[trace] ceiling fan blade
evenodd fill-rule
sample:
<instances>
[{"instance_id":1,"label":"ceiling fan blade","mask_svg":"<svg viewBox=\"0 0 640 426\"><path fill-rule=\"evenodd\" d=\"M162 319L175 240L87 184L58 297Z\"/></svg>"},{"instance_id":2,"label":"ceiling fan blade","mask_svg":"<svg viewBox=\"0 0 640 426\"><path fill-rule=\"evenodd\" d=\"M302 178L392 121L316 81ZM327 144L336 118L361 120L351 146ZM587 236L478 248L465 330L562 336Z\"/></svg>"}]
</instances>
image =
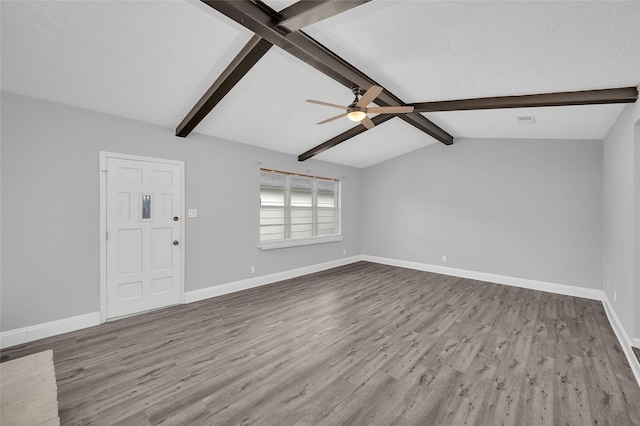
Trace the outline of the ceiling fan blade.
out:
<instances>
[{"instance_id":1,"label":"ceiling fan blade","mask_svg":"<svg viewBox=\"0 0 640 426\"><path fill-rule=\"evenodd\" d=\"M347 113L343 113L343 114L338 115L328 119L322 121L317 123L319 125L327 123L338 119L343 117L347 116Z\"/></svg>"},{"instance_id":2,"label":"ceiling fan blade","mask_svg":"<svg viewBox=\"0 0 640 426\"><path fill-rule=\"evenodd\" d=\"M347 107L335 104L325 102L314 100L309 100L309 99L305 101L307 102L325 106L343 109L346 110L349 108Z\"/></svg>"},{"instance_id":3,"label":"ceiling fan blade","mask_svg":"<svg viewBox=\"0 0 640 426\"><path fill-rule=\"evenodd\" d=\"M362 121L361 119L361 124L363 124L367 129L371 129L376 126L375 125L369 118L370 117L365 117Z\"/></svg>"},{"instance_id":4,"label":"ceiling fan blade","mask_svg":"<svg viewBox=\"0 0 640 426\"><path fill-rule=\"evenodd\" d=\"M409 113L413 112L414 108L413 106L390 106L388 107L377 107L367 108L367 112L374 113L385 113L390 114Z\"/></svg>"},{"instance_id":5,"label":"ceiling fan blade","mask_svg":"<svg viewBox=\"0 0 640 426\"><path fill-rule=\"evenodd\" d=\"M364 108L370 103L378 97L383 90L383 88L379 86L373 85L360 99L355 106L359 107Z\"/></svg>"}]
</instances>

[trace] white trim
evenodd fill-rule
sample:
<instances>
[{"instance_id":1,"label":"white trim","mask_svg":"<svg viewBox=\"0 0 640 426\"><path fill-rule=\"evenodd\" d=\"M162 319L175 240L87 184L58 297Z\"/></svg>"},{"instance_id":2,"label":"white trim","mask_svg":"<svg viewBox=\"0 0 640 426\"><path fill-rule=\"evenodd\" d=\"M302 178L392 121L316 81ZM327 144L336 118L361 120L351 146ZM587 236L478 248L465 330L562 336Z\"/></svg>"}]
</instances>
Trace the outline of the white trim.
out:
<instances>
[{"instance_id":1,"label":"white trim","mask_svg":"<svg viewBox=\"0 0 640 426\"><path fill-rule=\"evenodd\" d=\"M185 262L186 232L185 225L186 221L185 206L185 190L186 186L185 179L185 165L184 161L163 159L151 157L100 151L100 201L99 208L100 232L99 236L100 248L100 323L107 322L107 283L106 262L107 250L105 237L107 229L106 217L107 195L106 189L107 159L110 158L141 161L175 165L179 167L180 171L181 184L180 217L183 219L180 221L181 233L180 249L181 263L181 294L180 303L185 304Z\"/></svg>"},{"instance_id":2,"label":"white trim","mask_svg":"<svg viewBox=\"0 0 640 426\"><path fill-rule=\"evenodd\" d=\"M379 257L367 255L363 255L363 260L372 262L418 270L453 276L472 279L524 288L596 300L602 300L602 290L585 288L567 285L501 275L475 271L446 267L436 265Z\"/></svg>"},{"instance_id":3,"label":"white trim","mask_svg":"<svg viewBox=\"0 0 640 426\"><path fill-rule=\"evenodd\" d=\"M57 335L86 328L98 325L100 324L100 312L92 312L94 313L85 314L63 319L12 330L0 333L0 348L5 348L25 343L32 341Z\"/></svg>"},{"instance_id":4,"label":"white trim","mask_svg":"<svg viewBox=\"0 0 640 426\"><path fill-rule=\"evenodd\" d=\"M185 296L185 303L190 303L235 292L249 289L305 275L357 262L363 260L361 255L350 257L313 265L257 277L223 284L187 292Z\"/></svg>"},{"instance_id":5,"label":"white trim","mask_svg":"<svg viewBox=\"0 0 640 426\"><path fill-rule=\"evenodd\" d=\"M565 285L465 270L366 255L358 255L350 257L295 269L191 291L184 293L184 303L190 303L222 295L265 285L361 261L365 261L454 276L544 291L571 296L588 298L602 301L609 321L630 365L635 378L640 386L640 365L631 348L633 342L636 347L640 347L640 339L631 339L626 333L604 290L586 289ZM91 313L8 331L0 333L0 348L5 348L56 335L95 326L102 323L100 311Z\"/></svg>"},{"instance_id":6,"label":"white trim","mask_svg":"<svg viewBox=\"0 0 640 426\"><path fill-rule=\"evenodd\" d=\"M619 341L628 360L629 364L639 386L640 386L640 363L631 348L632 344L632 340L625 331L623 326L611 304L606 293L603 291L603 295L602 299L606 314Z\"/></svg>"},{"instance_id":7,"label":"white trim","mask_svg":"<svg viewBox=\"0 0 640 426\"><path fill-rule=\"evenodd\" d=\"M221 295L264 285L345 265L357 262L362 260L362 255L350 257L286 271L220 285L184 293L184 303L189 303ZM40 324L12 330L0 333L0 348L5 348L44 338L99 325L104 322L101 318L102 312L91 313Z\"/></svg>"},{"instance_id":8,"label":"white trim","mask_svg":"<svg viewBox=\"0 0 640 426\"><path fill-rule=\"evenodd\" d=\"M262 250L269 250L276 249L309 245L326 243L342 241L344 239L342 235L332 235L328 236L321 236L301 239L279 240L271 242L269 241L262 242L257 246Z\"/></svg>"},{"instance_id":9,"label":"white trim","mask_svg":"<svg viewBox=\"0 0 640 426\"><path fill-rule=\"evenodd\" d=\"M106 219L106 197L107 190L106 183L107 179L106 174L108 173L107 168L107 159L109 153L100 151L100 158L99 178L100 190L99 213L99 233L100 255L100 323L106 322L107 305L106 302L107 275L106 270L106 256L107 250L105 237L107 228Z\"/></svg>"}]
</instances>

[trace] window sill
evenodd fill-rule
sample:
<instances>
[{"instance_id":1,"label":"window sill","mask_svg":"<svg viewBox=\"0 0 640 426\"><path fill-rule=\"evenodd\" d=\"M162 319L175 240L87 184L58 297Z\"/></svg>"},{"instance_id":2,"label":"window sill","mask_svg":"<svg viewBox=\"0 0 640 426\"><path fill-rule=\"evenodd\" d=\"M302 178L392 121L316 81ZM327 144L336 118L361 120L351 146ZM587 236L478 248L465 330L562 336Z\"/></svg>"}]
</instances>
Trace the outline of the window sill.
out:
<instances>
[{"instance_id":1,"label":"window sill","mask_svg":"<svg viewBox=\"0 0 640 426\"><path fill-rule=\"evenodd\" d=\"M319 244L342 241L344 236L340 235L332 235L330 236L312 237L312 238L289 240L281 240L270 242L263 242L258 245L259 250L269 250L292 247Z\"/></svg>"}]
</instances>

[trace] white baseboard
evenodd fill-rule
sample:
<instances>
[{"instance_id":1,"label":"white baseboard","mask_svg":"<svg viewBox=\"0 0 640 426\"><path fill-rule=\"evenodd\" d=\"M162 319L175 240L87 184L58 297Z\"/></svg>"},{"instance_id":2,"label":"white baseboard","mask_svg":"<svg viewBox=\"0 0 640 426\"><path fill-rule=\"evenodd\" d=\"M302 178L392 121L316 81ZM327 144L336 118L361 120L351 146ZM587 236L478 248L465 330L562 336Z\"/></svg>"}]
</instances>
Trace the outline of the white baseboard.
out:
<instances>
[{"instance_id":1,"label":"white baseboard","mask_svg":"<svg viewBox=\"0 0 640 426\"><path fill-rule=\"evenodd\" d=\"M224 284L187 292L185 294L185 303L190 303L222 295L265 285L361 261L366 261L453 276L525 288L602 301L609 320L627 358L636 379L640 386L640 365L631 348L632 344L640 348L640 339L632 339L627 335L608 298L603 290L582 288L573 286L453 268L408 261L365 255L359 255L342 259ZM5 348L56 335L95 326L100 324L100 312L86 314L0 333L0 348Z\"/></svg>"},{"instance_id":2,"label":"white baseboard","mask_svg":"<svg viewBox=\"0 0 640 426\"><path fill-rule=\"evenodd\" d=\"M361 256L350 257L291 270L206 288L185 293L185 303L189 303L204 299L268 284L352 263L362 260ZM101 322L100 311L77 316L7 331L0 333L0 345L2 349L40 339L99 325Z\"/></svg>"},{"instance_id":3,"label":"white baseboard","mask_svg":"<svg viewBox=\"0 0 640 426\"><path fill-rule=\"evenodd\" d=\"M0 333L0 348L5 348L56 335L98 325L100 324L100 312L95 312L49 322L12 330Z\"/></svg>"},{"instance_id":4,"label":"white baseboard","mask_svg":"<svg viewBox=\"0 0 640 426\"><path fill-rule=\"evenodd\" d=\"M333 261L308 266L286 271L270 274L233 282L209 287L202 289L186 292L185 297L185 303L190 303L235 292L249 289L317 272L357 262L362 260L362 256L358 255Z\"/></svg>"},{"instance_id":5,"label":"white baseboard","mask_svg":"<svg viewBox=\"0 0 640 426\"><path fill-rule=\"evenodd\" d=\"M602 290L585 288L521 278L461 269L440 266L436 265L400 260L367 255L363 255L362 260L394 266L423 271L495 283L536 290L590 299L597 300L602 300Z\"/></svg>"},{"instance_id":6,"label":"white baseboard","mask_svg":"<svg viewBox=\"0 0 640 426\"><path fill-rule=\"evenodd\" d=\"M631 349L632 345L632 340L625 331L623 326L611 304L609 298L603 290L603 297L602 299L605 310L613 329L621 345L637 381L640 387L640 363ZM640 339L634 339L634 341L638 341Z\"/></svg>"}]
</instances>

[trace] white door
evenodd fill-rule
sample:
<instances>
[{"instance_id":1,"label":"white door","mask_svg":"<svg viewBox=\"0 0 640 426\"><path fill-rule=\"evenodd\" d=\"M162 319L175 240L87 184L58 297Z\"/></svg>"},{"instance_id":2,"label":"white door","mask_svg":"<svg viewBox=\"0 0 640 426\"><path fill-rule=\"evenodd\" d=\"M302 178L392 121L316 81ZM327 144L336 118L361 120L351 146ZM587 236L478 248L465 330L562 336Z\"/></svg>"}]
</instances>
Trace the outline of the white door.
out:
<instances>
[{"instance_id":1,"label":"white door","mask_svg":"<svg viewBox=\"0 0 640 426\"><path fill-rule=\"evenodd\" d=\"M110 319L181 303L183 290L182 275L182 211L182 169L180 164L106 157L106 317Z\"/></svg>"}]
</instances>

